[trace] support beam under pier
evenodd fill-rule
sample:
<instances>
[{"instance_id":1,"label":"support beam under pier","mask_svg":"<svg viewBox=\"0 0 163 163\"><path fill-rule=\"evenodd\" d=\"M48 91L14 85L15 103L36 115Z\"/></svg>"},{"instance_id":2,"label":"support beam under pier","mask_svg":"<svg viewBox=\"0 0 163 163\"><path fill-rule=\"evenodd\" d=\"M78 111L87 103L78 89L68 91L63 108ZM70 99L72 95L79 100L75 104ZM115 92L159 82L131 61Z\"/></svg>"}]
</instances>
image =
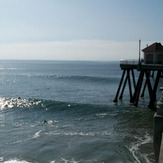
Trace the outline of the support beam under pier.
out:
<instances>
[{"instance_id":1,"label":"support beam under pier","mask_svg":"<svg viewBox=\"0 0 163 163\"><path fill-rule=\"evenodd\" d=\"M115 98L113 102L117 102L118 100L118 95L120 100L121 98L122 100L123 96L124 90L126 86L128 80L128 84L130 96L130 100L131 100L133 95L132 94L132 88L136 89L135 88L136 83L135 81L135 77L133 69L124 69L123 72L120 82L117 92ZM132 81L134 82L132 84L131 80L130 71L133 79ZM121 89L122 83L123 84L122 91ZM125 79L124 81L124 77L125 75ZM120 97L119 94L119 92L120 93ZM120 92L121 91L121 94Z\"/></svg>"},{"instance_id":2,"label":"support beam under pier","mask_svg":"<svg viewBox=\"0 0 163 163\"><path fill-rule=\"evenodd\" d=\"M123 71L123 72L120 82L116 95L114 100L113 101L113 102L117 102L118 100L117 101L121 87L124 77L126 70L125 68Z\"/></svg>"}]
</instances>

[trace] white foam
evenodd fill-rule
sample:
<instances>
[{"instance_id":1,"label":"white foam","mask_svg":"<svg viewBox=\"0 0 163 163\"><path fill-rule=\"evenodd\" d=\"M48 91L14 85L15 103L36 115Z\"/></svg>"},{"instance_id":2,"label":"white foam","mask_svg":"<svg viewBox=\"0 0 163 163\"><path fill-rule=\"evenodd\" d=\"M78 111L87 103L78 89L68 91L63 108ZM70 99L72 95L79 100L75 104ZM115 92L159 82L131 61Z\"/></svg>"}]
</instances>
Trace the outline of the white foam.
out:
<instances>
[{"instance_id":1,"label":"white foam","mask_svg":"<svg viewBox=\"0 0 163 163\"><path fill-rule=\"evenodd\" d=\"M20 140L10 143L7 144L16 144L28 141L32 139L36 139L36 138L40 137L40 133L44 130L40 130L37 132L32 136L31 136L28 138Z\"/></svg>"},{"instance_id":2,"label":"white foam","mask_svg":"<svg viewBox=\"0 0 163 163\"><path fill-rule=\"evenodd\" d=\"M63 158L61 158L61 160L63 163L79 163L81 161L76 161L73 159L71 160L67 160ZM48 162L50 163L57 163L58 161L54 160L52 161ZM60 161L59 161L59 162L60 162Z\"/></svg>"},{"instance_id":3,"label":"white foam","mask_svg":"<svg viewBox=\"0 0 163 163\"><path fill-rule=\"evenodd\" d=\"M143 137L145 138L140 138L136 137L134 138L138 139L138 141L132 144L130 148L129 149L129 150L132 154L135 160L135 162L133 163L141 163L140 157L141 158L147 162L145 163L151 163L151 162L148 158L148 156L151 154L144 154L140 153L139 148L140 146L148 143L152 142L152 138L146 133L147 134Z\"/></svg>"},{"instance_id":4,"label":"white foam","mask_svg":"<svg viewBox=\"0 0 163 163\"><path fill-rule=\"evenodd\" d=\"M48 162L51 163L55 163L57 161L50 161L52 162Z\"/></svg>"},{"instance_id":5,"label":"white foam","mask_svg":"<svg viewBox=\"0 0 163 163\"><path fill-rule=\"evenodd\" d=\"M48 120L47 122L48 124L52 124L54 122L52 120Z\"/></svg>"},{"instance_id":6,"label":"white foam","mask_svg":"<svg viewBox=\"0 0 163 163\"><path fill-rule=\"evenodd\" d=\"M69 136L95 136L95 133L91 132L87 133L83 132L64 132L64 135Z\"/></svg>"},{"instance_id":7,"label":"white foam","mask_svg":"<svg viewBox=\"0 0 163 163\"><path fill-rule=\"evenodd\" d=\"M0 157L0 162L4 161L3 160L3 157Z\"/></svg>"},{"instance_id":8,"label":"white foam","mask_svg":"<svg viewBox=\"0 0 163 163\"><path fill-rule=\"evenodd\" d=\"M28 162L24 160L18 160L14 159L16 160L10 160L3 162L6 163L30 163L32 162Z\"/></svg>"},{"instance_id":9,"label":"white foam","mask_svg":"<svg viewBox=\"0 0 163 163\"><path fill-rule=\"evenodd\" d=\"M36 132L32 138L34 139L40 137L40 132L41 134L42 130L38 130L40 131Z\"/></svg>"},{"instance_id":10,"label":"white foam","mask_svg":"<svg viewBox=\"0 0 163 163\"><path fill-rule=\"evenodd\" d=\"M63 163L78 163L80 161L76 161L72 159L73 160L67 160L63 158L60 159L63 161L65 162Z\"/></svg>"},{"instance_id":11,"label":"white foam","mask_svg":"<svg viewBox=\"0 0 163 163\"><path fill-rule=\"evenodd\" d=\"M95 115L98 117L99 117L103 118L109 115L107 114L109 113L99 113Z\"/></svg>"},{"instance_id":12,"label":"white foam","mask_svg":"<svg viewBox=\"0 0 163 163\"><path fill-rule=\"evenodd\" d=\"M44 133L47 135L58 135L73 136L92 136L90 137L99 136L97 135L102 136L108 136L112 135L112 132L105 131L101 132L81 132L83 131L79 132L55 132L57 131L53 132L52 131L48 133Z\"/></svg>"},{"instance_id":13,"label":"white foam","mask_svg":"<svg viewBox=\"0 0 163 163\"><path fill-rule=\"evenodd\" d=\"M16 141L8 144L15 144L20 143L26 141L24 140L20 140Z\"/></svg>"}]
</instances>

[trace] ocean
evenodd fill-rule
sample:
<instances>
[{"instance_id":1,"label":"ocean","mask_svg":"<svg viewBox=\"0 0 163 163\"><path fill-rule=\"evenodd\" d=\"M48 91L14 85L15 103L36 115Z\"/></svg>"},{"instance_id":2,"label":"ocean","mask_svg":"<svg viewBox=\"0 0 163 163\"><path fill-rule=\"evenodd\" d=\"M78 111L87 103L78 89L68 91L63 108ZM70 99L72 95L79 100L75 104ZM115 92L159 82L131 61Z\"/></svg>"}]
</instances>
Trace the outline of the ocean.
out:
<instances>
[{"instance_id":1,"label":"ocean","mask_svg":"<svg viewBox=\"0 0 163 163\"><path fill-rule=\"evenodd\" d=\"M153 128L153 118L154 112L147 108L149 98L147 90L145 93L145 98L141 99L137 108L132 106L129 102L129 95L128 88L125 90L123 99L117 103L113 103L120 80L122 72L118 62L68 61L29 61L7 60L1 60L0 63L0 163L154 163L154 157L152 140ZM157 96L161 96L160 91Z\"/></svg>"}]
</instances>

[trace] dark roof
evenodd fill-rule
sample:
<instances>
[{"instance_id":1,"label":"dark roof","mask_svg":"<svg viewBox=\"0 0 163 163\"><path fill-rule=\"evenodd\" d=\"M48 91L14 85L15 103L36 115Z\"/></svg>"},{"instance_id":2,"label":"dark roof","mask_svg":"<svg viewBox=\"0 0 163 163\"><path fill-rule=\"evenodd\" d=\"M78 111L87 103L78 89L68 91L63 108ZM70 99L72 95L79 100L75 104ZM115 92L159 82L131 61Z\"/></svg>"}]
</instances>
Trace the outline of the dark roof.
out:
<instances>
[{"instance_id":1,"label":"dark roof","mask_svg":"<svg viewBox=\"0 0 163 163\"><path fill-rule=\"evenodd\" d=\"M163 45L162 47L161 43L158 43L156 42L151 45L147 47L142 50L144 52L163 52Z\"/></svg>"}]
</instances>

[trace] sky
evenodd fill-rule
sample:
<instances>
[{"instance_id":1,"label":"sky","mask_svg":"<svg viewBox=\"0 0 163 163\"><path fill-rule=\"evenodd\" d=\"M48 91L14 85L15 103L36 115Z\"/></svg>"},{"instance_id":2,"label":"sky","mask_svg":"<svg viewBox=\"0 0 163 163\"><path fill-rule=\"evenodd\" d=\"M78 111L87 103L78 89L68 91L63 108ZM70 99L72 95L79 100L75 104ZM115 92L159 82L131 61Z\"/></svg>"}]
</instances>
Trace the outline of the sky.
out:
<instances>
[{"instance_id":1,"label":"sky","mask_svg":"<svg viewBox=\"0 0 163 163\"><path fill-rule=\"evenodd\" d=\"M0 59L7 59L52 60L83 60L104 61L108 61L124 59L137 59L138 57L139 43L138 45L139 38L142 41L141 48L145 48L147 44L149 45L155 42L160 42L163 44L163 0L0 0Z\"/></svg>"}]
</instances>

